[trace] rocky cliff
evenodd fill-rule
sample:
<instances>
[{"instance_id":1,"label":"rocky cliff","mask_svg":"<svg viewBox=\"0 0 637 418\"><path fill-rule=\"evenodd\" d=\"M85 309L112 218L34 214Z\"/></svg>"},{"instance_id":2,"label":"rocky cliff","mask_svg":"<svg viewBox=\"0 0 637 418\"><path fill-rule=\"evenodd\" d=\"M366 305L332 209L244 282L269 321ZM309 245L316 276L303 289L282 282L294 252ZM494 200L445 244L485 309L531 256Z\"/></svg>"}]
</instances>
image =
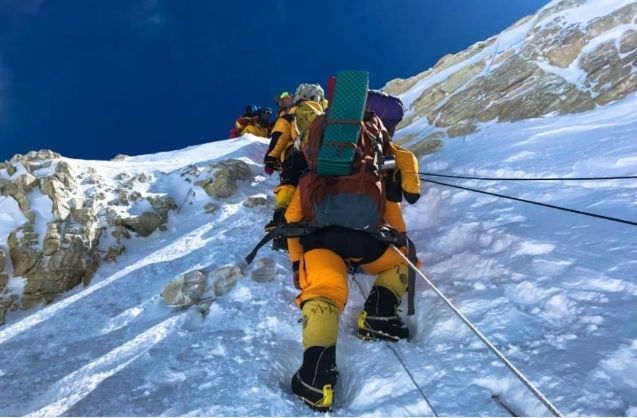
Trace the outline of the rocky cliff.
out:
<instances>
[{"instance_id":1,"label":"rocky cliff","mask_svg":"<svg viewBox=\"0 0 637 418\"><path fill-rule=\"evenodd\" d=\"M236 182L249 180L253 177L247 164L239 160L228 160L203 167L189 166L172 173L155 172L131 172L124 155L114 158L111 178L103 178L88 162L66 159L53 151L43 150L14 156L11 160L0 164L0 205L5 215L0 215L0 325L4 322L5 312L31 308L50 303L60 294L82 284L87 286L101 263L116 261L125 251L127 241L133 237L146 238L158 230L165 230L169 221L169 213L179 209L175 200L179 199L182 205L199 191L208 196L210 202L205 208L205 214L213 214L219 206L212 202L234 195L237 190ZM164 176L174 182L181 182L188 191L186 196L172 196L154 191L152 185L163 180ZM265 199L249 199L243 204L250 206L265 204ZM8 213L20 214L17 218Z\"/></svg>"},{"instance_id":2,"label":"rocky cliff","mask_svg":"<svg viewBox=\"0 0 637 418\"><path fill-rule=\"evenodd\" d=\"M488 122L511 122L553 114L568 114L586 111L623 98L637 89L637 1L564 0L551 2L532 16L522 19L506 30L459 53L442 57L433 68L408 79L397 79L388 83L385 90L402 98L408 108L407 116L399 126L396 141L409 144L420 156L441 146L443 138L463 137L480 129L480 124Z\"/></svg>"}]
</instances>

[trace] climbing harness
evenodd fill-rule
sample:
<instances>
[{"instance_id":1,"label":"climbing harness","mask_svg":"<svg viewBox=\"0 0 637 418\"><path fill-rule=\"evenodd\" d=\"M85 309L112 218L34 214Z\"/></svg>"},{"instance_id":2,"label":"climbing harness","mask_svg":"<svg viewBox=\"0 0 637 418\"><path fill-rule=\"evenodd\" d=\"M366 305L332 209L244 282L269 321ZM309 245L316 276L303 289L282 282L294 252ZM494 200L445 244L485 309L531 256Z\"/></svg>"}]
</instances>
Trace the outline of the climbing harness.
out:
<instances>
[{"instance_id":1,"label":"climbing harness","mask_svg":"<svg viewBox=\"0 0 637 418\"><path fill-rule=\"evenodd\" d=\"M311 234L318 229L315 225L306 221L290 223L285 222L268 231L264 237L257 244L248 256L245 257L247 264L251 264L260 248L275 238L280 236L285 237L299 237ZM401 233L391 226L382 226L370 233L376 240L386 242L394 247L407 247L410 260L415 264L417 259L415 245L411 239L409 239L405 233ZM408 311L407 315L410 316L415 313L415 305L414 301L415 295L415 273L410 270L408 274Z\"/></svg>"},{"instance_id":2,"label":"climbing harness","mask_svg":"<svg viewBox=\"0 0 637 418\"><path fill-rule=\"evenodd\" d=\"M310 234L316 230L316 227L311 225L307 222L289 223L285 222L268 231L265 236L261 239L250 253L245 258L247 264L251 264L255 257L259 249L270 241L279 236L290 237L299 237Z\"/></svg>"}]
</instances>

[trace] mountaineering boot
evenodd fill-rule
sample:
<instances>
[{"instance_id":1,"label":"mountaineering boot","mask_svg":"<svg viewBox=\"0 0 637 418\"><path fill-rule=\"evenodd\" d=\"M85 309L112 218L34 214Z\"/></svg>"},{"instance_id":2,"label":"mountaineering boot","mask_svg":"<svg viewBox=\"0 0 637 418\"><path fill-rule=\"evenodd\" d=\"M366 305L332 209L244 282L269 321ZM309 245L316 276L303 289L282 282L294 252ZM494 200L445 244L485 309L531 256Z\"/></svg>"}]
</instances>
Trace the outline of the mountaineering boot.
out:
<instances>
[{"instance_id":1,"label":"mountaineering boot","mask_svg":"<svg viewBox=\"0 0 637 418\"><path fill-rule=\"evenodd\" d=\"M326 412L330 411L333 404L333 391L337 381L338 373L336 369L335 352L335 345L327 347L317 346L308 347L304 352L303 357L303 364L293 376L291 382L291 386L292 392L314 410L322 412Z\"/></svg>"},{"instance_id":2,"label":"mountaineering boot","mask_svg":"<svg viewBox=\"0 0 637 418\"><path fill-rule=\"evenodd\" d=\"M358 317L359 337L366 340L380 339L394 342L403 339L409 339L409 330L397 312L399 301L392 291L387 288L380 286L373 286L363 308L364 309Z\"/></svg>"}]
</instances>

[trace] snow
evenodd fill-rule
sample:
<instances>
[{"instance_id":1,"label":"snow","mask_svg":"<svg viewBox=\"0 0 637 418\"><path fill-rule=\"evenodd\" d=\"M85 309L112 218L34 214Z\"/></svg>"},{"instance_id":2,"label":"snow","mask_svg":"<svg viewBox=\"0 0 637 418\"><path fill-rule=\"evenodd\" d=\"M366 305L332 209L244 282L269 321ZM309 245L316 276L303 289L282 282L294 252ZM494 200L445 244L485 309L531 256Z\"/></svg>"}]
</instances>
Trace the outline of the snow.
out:
<instances>
[{"instance_id":1,"label":"snow","mask_svg":"<svg viewBox=\"0 0 637 418\"><path fill-rule=\"evenodd\" d=\"M550 17L555 17L559 18L569 24L579 24L583 26L598 19L600 15L600 4L594 1L589 1L579 5L574 8L569 8ZM635 2L632 0L604 0L603 10L605 14L609 14L623 7L628 6ZM551 6L549 5L544 7L544 9ZM555 2L551 4L558 4Z\"/></svg>"},{"instance_id":2,"label":"snow","mask_svg":"<svg viewBox=\"0 0 637 418\"><path fill-rule=\"evenodd\" d=\"M64 159L77 175L94 169L105 191L118 189L123 181L143 174L149 180L135 183L130 191L146 196L172 196L182 209L168 212L167 230L123 241L127 248L114 263L103 262L88 286L74 288L47 306L7 313L5 325L0 328L0 416L319 416L291 394L288 385L302 358L300 311L293 302L296 296L287 255L264 246L250 267L243 260L264 234L263 227L273 212L272 191L279 179L264 174L261 162L270 140L248 136L161 153L127 157L120 161ZM637 416L637 275L637 179L575 180L581 177L637 176L637 94L588 112L567 116L553 115L512 123L481 122L479 132L447 141L439 152L419 159L421 173L484 177L492 180L470 180L423 176L424 180L420 202L402 207L411 239L416 243L424 275L553 406L567 416ZM356 337L356 320L374 278L360 273L350 279L350 298L340 320L337 359L340 373L335 395L334 416L509 416L509 412L492 398L496 397L519 416L552 416L547 408L420 276L416 285L416 314L405 318L413 338L398 343L364 342ZM234 288L214 301L205 319L196 309L173 313L159 295L166 284L183 273L200 269L210 270L241 265L244 273ZM212 163L234 158L249 164L253 180L240 182L237 194L219 202L186 180L194 166L203 171ZM518 48L535 27L549 22L535 18L500 33L497 41L469 59L419 81L401 97L408 106L425 90L462 68L494 54ZM0 246L6 255L4 273L13 271L6 240L11 232L27 221L14 198L0 195ZM47 223L53 219L51 200L36 189L29 196L41 245ZM551 16L584 27L599 15L600 2L591 1ZM635 22L618 26L590 41L581 54L635 29ZM455 188L455 185L618 219L609 220ZM544 62L537 64L583 88L577 58L569 68L557 69ZM274 281L256 282L250 276L266 259L273 263ZM112 208L125 217L150 209L143 199ZM423 117L400 131L422 135L431 128ZM10 275L7 292L20 296L27 280ZM634 0L604 0L604 14L629 4ZM0 169L0 179L13 181L27 172L20 163L14 175ZM267 197L267 205L250 208L241 204L249 197ZM96 185L80 184L77 199L96 193ZM38 177L53 173L56 164L35 170ZM496 180L504 178L539 179L548 177L565 179L548 181ZM214 214L204 214L204 207L212 202L220 207ZM100 246L112 245L115 239L104 234Z\"/></svg>"},{"instance_id":3,"label":"snow","mask_svg":"<svg viewBox=\"0 0 637 418\"><path fill-rule=\"evenodd\" d=\"M542 18L542 11L557 6L562 0L556 0L543 7L529 20L508 28L497 35L495 42L477 53L441 70L436 67L425 77L420 80L411 88L399 96L408 110L405 117L411 116L415 110L411 107L415 101L419 99L422 93L438 83L442 83L452 75L472 65L486 60L486 67L470 81L484 76L486 81L492 72L507 60L494 64L497 58L506 52L510 51L517 56L523 46L529 45L524 41L536 35L540 27L560 21L560 26L567 29L572 26L580 26L581 31L586 32L586 28L600 16L600 8L603 8L603 14L608 15L623 7L633 4L635 0L604 0L603 5L595 1L588 1L574 7L570 7L560 12L548 14ZM565 80L580 90L589 92L593 98L599 95L601 91L592 91L590 86L583 85L588 75L581 67L581 59L607 42L613 42L619 51L620 40L637 29L637 20L632 22L618 25L609 30L599 33L594 39L588 39L585 45L567 68L562 68L552 65L546 60L542 59L534 62L545 74L553 74ZM424 120L422 124L414 123L400 131L402 136L419 132L428 121ZM467 82L452 93L456 94L460 92L471 83ZM446 99L438 103L438 108L445 105ZM624 58L630 52L619 55ZM637 71L634 65L630 73ZM515 94L523 94L527 91L520 91Z\"/></svg>"},{"instance_id":4,"label":"snow","mask_svg":"<svg viewBox=\"0 0 637 418\"><path fill-rule=\"evenodd\" d=\"M105 182L115 187L119 173L150 175L151 181L134 185L142 195L170 195L183 201L191 185L183 180L182 171L191 163L203 170L209 163L237 157L250 165L254 180L241 183L237 195L216 203L221 207L213 216L204 214L203 206L214 201L201 191L187 198L181 212L170 211L167 231L126 241L126 251L114 264L103 263L89 286L72 289L48 306L8 314L0 336L0 375L4 381L0 415L135 416L288 416L317 415L290 394L288 382L302 359L301 328L287 255L264 246L256 259L273 259L276 275L273 282L256 282L249 279L258 262L245 268L244 276L230 292L216 299L206 319L195 309L173 314L158 295L170 280L188 271L239 265L258 241L273 209L272 191L278 178L265 176L260 161L269 141L249 136L158 154L130 157L121 162L64 159L79 172L91 166ZM563 414L593 416L637 415L637 328L635 324L637 241L634 226L423 182L423 198L415 205L404 205L405 219L423 265L422 272L469 321ZM426 416L437 415L505 416L509 413L491 398L496 395L520 415L551 416L550 412L420 278L416 287L416 315L406 318L413 337L408 343L363 342L356 337L356 319L373 279L358 273L350 282L350 299L340 321L337 360L340 372L333 416ZM625 100L580 115L556 116L505 124L487 124L464 140L448 140L438 153L420 159L421 172L503 178L637 176L637 121L633 115L637 100L633 94ZM435 180L633 221L637 221L636 180L540 181L477 181L427 177ZM3 237L25 220L13 198L1 197ZM268 206L252 208L241 205L248 196L268 196ZM38 216L45 217L51 203L42 196L35 200ZM19 292L25 279L10 278L10 291Z\"/></svg>"}]
</instances>

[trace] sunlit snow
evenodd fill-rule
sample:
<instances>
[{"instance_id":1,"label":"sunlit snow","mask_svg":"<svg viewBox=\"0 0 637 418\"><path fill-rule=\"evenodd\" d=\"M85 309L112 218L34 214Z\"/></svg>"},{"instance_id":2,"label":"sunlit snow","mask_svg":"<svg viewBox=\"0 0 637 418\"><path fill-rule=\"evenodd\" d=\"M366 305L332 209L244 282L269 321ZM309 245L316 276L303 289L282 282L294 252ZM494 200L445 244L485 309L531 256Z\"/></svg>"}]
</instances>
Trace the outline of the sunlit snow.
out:
<instances>
[{"instance_id":1,"label":"sunlit snow","mask_svg":"<svg viewBox=\"0 0 637 418\"><path fill-rule=\"evenodd\" d=\"M290 393L289 380L302 361L301 326L287 254L264 247L233 289L215 300L205 318L194 308L174 314L158 295L169 281L187 271L245 265L244 258L260 239L273 210L272 190L278 183L278 177L265 175L261 161L270 141L248 135L238 139L220 141L157 154L128 157L122 161L90 161L62 158L79 174L92 167L106 187L116 188L118 174L147 175L150 181L134 187L143 196L170 195L183 208L169 212L168 230L126 240L126 251L113 263L103 262L88 287L78 286L42 308L7 313L5 326L0 327L0 416L318 416ZM441 151L420 159L421 173L503 178L564 178L560 181L467 180L422 176L427 179L609 217L613 221L425 182L417 205L403 204L409 235L416 243L423 273L562 414L573 416L637 416L637 225L637 179L573 180L580 177L637 176L637 94L589 112L508 123L483 123L479 131L464 138L447 139ZM509 412L492 398L497 397L517 415L550 416L550 411L458 317L420 277L416 286L416 315L405 317L413 338L395 344L362 341L356 337L356 319L374 279L360 273L350 279L350 298L340 321L337 361L340 373L335 392L334 416L510 416ZM240 182L237 194L218 202L182 178L189 164L204 170L210 163L236 158L249 164L253 180ZM13 198L0 196L0 247L8 254L7 236L26 220ZM35 190L28 198L40 229L51 219L52 200ZM263 259L272 260L275 276L272 282L252 281L251 274ZM501 42L510 46L522 41L531 21L502 34ZM433 79L424 79L402 96L408 105ZM20 295L26 282L22 277L10 277L7 292ZM568 16L569 22L593 19L595 10L588 7ZM423 117L397 133L401 135L428 129ZM142 202L113 209L133 215L147 209ZM242 204L250 196L267 197L267 206L246 207ZM10 179L6 170L0 171L0 178L14 180L26 170L16 163L17 172ZM204 206L213 202L220 207L214 214L204 214ZM93 185L81 184L77 196L83 196ZM36 170L37 177L50 173L54 166ZM13 271L9 255L4 272ZM614 0L617 9L630 2Z\"/></svg>"}]
</instances>

